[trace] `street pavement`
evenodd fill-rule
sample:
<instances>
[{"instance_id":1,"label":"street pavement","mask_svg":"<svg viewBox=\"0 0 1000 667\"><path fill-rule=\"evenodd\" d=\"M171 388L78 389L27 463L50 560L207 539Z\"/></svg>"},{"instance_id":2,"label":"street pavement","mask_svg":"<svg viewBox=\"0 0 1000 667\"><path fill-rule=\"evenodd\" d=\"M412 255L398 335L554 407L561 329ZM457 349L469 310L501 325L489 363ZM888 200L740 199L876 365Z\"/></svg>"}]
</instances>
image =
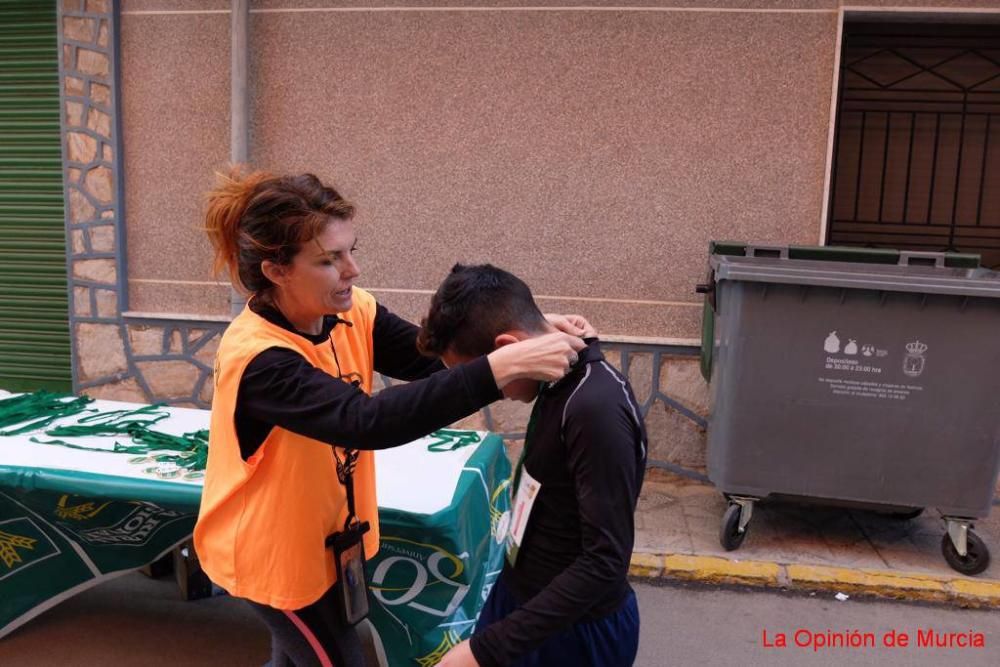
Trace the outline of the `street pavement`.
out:
<instances>
[{"instance_id":1,"label":"street pavement","mask_svg":"<svg viewBox=\"0 0 1000 667\"><path fill-rule=\"evenodd\" d=\"M653 584L635 581L643 621L637 667L658 667L698 665L740 666L863 665L897 666L928 665L994 666L1000 663L1000 613L965 609L947 605L884 601L854 597L839 602L831 593L807 593L727 588L697 584ZM258 666L265 663L269 653L267 632L240 601L223 596L194 602L181 601L173 579L151 580L135 572L85 592L47 612L0 641L0 664L4 667L99 667ZM814 637L856 631L859 638L871 633L877 647L816 648ZM985 647L919 648L918 632L935 631L935 637L980 637ZM885 648L885 636L893 631L910 635L909 647ZM767 643L776 644L779 632L785 634L787 647L764 647L764 631L768 633Z\"/></svg>"},{"instance_id":2,"label":"street pavement","mask_svg":"<svg viewBox=\"0 0 1000 667\"><path fill-rule=\"evenodd\" d=\"M878 665L884 667L961 665L961 667L1000 665L1000 615L994 611L961 609L946 605L887 601L853 596L842 602L831 593L807 594L756 589L723 589L696 584L682 586L634 583L640 606L642 627L637 667L702 666L778 667ZM930 630L936 639L955 632L955 638L982 635L984 648L936 648L918 646L921 637L927 638ZM873 636L875 647L852 646L848 637L842 649L816 645L838 641L837 637L856 630L863 645L866 633ZM885 645L891 632L909 636L907 647ZM777 646L779 632L785 634L786 647Z\"/></svg>"}]
</instances>

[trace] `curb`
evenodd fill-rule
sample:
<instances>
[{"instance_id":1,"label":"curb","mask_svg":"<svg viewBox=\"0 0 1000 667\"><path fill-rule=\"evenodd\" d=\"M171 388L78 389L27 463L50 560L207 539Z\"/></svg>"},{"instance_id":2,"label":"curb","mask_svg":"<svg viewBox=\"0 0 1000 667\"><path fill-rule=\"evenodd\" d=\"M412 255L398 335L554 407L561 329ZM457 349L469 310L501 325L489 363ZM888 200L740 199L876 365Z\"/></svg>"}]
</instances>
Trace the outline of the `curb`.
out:
<instances>
[{"instance_id":1,"label":"curb","mask_svg":"<svg viewBox=\"0 0 1000 667\"><path fill-rule=\"evenodd\" d=\"M868 595L891 599L934 602L974 608L1000 608L1000 580L979 580L958 576L813 565L727 559L718 556L636 553L632 556L629 575L636 578L693 581L712 584L732 584L813 592L828 591Z\"/></svg>"}]
</instances>

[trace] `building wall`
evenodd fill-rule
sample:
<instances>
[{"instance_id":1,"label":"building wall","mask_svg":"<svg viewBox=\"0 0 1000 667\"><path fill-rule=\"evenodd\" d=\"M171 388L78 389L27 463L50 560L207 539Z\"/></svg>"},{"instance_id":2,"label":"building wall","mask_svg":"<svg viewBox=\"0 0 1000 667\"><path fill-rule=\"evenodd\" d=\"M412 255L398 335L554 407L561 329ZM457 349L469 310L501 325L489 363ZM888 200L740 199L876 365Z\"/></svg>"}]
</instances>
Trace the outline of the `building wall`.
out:
<instances>
[{"instance_id":1,"label":"building wall","mask_svg":"<svg viewBox=\"0 0 1000 667\"><path fill-rule=\"evenodd\" d=\"M554 2L439 2L332 3L328 0L261 0L251 5L251 164L277 172L313 171L357 202L363 285L404 317L419 318L436 286L454 261L492 261L526 278L545 310L583 313L610 339L611 360L629 374L648 413L653 457L692 469L702 468L707 391L695 365L701 308L693 287L705 277L708 241L719 238L802 244L817 243L821 234L839 8L838 0L640 0L624 8L608 0ZM230 3L226 0L125 0L115 3L64 0L63 21L106 20L111 42L87 48L111 57L102 82L114 97L104 159L114 181L112 201L94 210L114 225L106 274L74 277L74 328L78 389L106 397L207 406L211 398L211 359L229 314L229 286L210 274L210 250L201 228L202 195L229 156ZM524 412L507 403L470 421L515 436L523 432ZM67 184L71 197L80 182L80 166L68 155ZM989 7L990 0L956 0L938 5L958 8ZM64 76L69 91L74 63L67 54ZM67 97L67 138L75 124ZM71 209L71 234L81 231ZM910 0L911 8L939 3Z\"/></svg>"},{"instance_id":2,"label":"building wall","mask_svg":"<svg viewBox=\"0 0 1000 667\"><path fill-rule=\"evenodd\" d=\"M582 312L608 335L696 339L701 315L693 287L703 275L709 239L735 237L774 242L815 243L819 238L837 16L832 8L819 11L389 11L337 11L327 2L258 2L252 15L252 164L278 172L314 171L346 192L358 203L363 285L404 316L418 317L430 293L455 261L493 261L526 278L546 309ZM199 229L200 194L228 155L228 13L161 14L141 12L187 4L127 3L122 22L123 109L129 244L129 298L132 311L227 314L228 286L211 282L208 245ZM197 77L180 75L184 62L198 62Z\"/></svg>"}]
</instances>

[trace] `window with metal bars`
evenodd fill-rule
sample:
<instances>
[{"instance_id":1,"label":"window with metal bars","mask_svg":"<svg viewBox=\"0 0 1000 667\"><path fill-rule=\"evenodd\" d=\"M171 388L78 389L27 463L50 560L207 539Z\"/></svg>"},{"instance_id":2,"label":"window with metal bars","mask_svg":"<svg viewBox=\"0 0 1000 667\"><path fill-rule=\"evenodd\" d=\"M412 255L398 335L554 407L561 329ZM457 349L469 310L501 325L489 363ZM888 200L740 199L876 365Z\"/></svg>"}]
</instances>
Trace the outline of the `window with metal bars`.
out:
<instances>
[{"instance_id":1,"label":"window with metal bars","mask_svg":"<svg viewBox=\"0 0 1000 667\"><path fill-rule=\"evenodd\" d=\"M978 253L986 266L1000 266L1000 25L846 23L844 28L828 236L829 244Z\"/></svg>"}]
</instances>

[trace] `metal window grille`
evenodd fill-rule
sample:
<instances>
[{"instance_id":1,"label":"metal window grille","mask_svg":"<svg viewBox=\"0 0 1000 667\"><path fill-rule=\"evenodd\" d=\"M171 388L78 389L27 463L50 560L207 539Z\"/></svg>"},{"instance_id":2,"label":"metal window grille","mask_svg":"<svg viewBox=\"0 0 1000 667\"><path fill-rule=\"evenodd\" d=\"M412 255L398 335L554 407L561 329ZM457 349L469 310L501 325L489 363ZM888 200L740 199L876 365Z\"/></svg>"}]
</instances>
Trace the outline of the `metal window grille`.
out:
<instances>
[{"instance_id":1,"label":"metal window grille","mask_svg":"<svg viewBox=\"0 0 1000 667\"><path fill-rule=\"evenodd\" d=\"M835 146L828 240L830 244L979 253L987 266L1000 266L1000 25L848 24L845 28Z\"/></svg>"}]
</instances>

